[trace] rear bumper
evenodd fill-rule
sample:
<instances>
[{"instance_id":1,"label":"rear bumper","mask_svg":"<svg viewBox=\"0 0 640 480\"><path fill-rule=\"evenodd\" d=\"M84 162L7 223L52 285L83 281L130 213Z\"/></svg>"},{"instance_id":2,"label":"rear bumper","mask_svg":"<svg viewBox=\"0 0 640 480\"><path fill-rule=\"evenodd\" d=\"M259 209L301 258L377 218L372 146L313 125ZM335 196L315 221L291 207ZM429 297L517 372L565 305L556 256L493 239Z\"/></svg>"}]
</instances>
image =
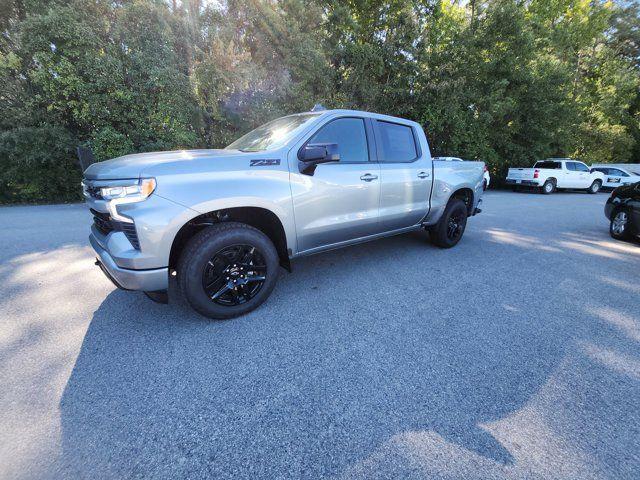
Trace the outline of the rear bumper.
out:
<instances>
[{"instance_id":1,"label":"rear bumper","mask_svg":"<svg viewBox=\"0 0 640 480\"><path fill-rule=\"evenodd\" d=\"M117 265L111 255L103 248L92 233L89 238L91 244L98 256L97 264L109 279L119 288L127 290L156 291L168 289L168 268L137 270L122 268Z\"/></svg>"},{"instance_id":2,"label":"rear bumper","mask_svg":"<svg viewBox=\"0 0 640 480\"><path fill-rule=\"evenodd\" d=\"M506 181L507 184L512 185L533 186L540 186L539 182L534 180L519 180L511 179L507 178Z\"/></svg>"}]
</instances>

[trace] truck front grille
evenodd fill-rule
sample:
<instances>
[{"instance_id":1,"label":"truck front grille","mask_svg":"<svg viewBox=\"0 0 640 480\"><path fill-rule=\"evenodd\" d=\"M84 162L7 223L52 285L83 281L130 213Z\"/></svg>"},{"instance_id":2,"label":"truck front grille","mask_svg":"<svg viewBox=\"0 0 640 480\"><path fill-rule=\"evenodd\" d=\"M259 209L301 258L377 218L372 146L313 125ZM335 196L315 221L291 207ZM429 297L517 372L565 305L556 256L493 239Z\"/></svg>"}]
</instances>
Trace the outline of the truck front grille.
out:
<instances>
[{"instance_id":1,"label":"truck front grille","mask_svg":"<svg viewBox=\"0 0 640 480\"><path fill-rule=\"evenodd\" d=\"M88 197L99 200L102 200L103 198L101 194L101 187L95 186L93 182L87 180L83 180L82 184L83 190L83 194Z\"/></svg>"},{"instance_id":2,"label":"truck front grille","mask_svg":"<svg viewBox=\"0 0 640 480\"><path fill-rule=\"evenodd\" d=\"M121 229L132 245L135 249L140 250L140 245L135 226L135 224L131 223L120 223Z\"/></svg>"},{"instance_id":3,"label":"truck front grille","mask_svg":"<svg viewBox=\"0 0 640 480\"><path fill-rule=\"evenodd\" d=\"M99 212L91 208L91 213L93 214L94 224L98 230L105 235L110 233L115 230L114 226L110 218L110 214Z\"/></svg>"},{"instance_id":4,"label":"truck front grille","mask_svg":"<svg viewBox=\"0 0 640 480\"><path fill-rule=\"evenodd\" d=\"M140 250L140 245L135 225L134 223L126 223L113 220L108 213L99 212L93 209L90 209L94 219L94 225L99 232L106 235L114 231L122 231L135 249Z\"/></svg>"}]
</instances>

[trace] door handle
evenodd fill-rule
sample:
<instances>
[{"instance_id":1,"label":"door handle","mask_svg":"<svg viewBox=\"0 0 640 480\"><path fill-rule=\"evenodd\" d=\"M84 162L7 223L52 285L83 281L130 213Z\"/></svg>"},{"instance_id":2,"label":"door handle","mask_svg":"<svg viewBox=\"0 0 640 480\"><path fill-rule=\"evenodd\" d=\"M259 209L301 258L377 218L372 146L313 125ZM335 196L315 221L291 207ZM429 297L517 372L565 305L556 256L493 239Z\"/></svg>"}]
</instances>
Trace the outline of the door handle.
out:
<instances>
[{"instance_id":1,"label":"door handle","mask_svg":"<svg viewBox=\"0 0 640 480\"><path fill-rule=\"evenodd\" d=\"M423 178L427 178L431 175L430 174L429 172L424 172L424 171L417 174L418 178L425 179Z\"/></svg>"},{"instance_id":2,"label":"door handle","mask_svg":"<svg viewBox=\"0 0 640 480\"><path fill-rule=\"evenodd\" d=\"M366 174L361 176L360 179L364 181L369 182L374 180L378 178L378 176L368 173Z\"/></svg>"}]
</instances>

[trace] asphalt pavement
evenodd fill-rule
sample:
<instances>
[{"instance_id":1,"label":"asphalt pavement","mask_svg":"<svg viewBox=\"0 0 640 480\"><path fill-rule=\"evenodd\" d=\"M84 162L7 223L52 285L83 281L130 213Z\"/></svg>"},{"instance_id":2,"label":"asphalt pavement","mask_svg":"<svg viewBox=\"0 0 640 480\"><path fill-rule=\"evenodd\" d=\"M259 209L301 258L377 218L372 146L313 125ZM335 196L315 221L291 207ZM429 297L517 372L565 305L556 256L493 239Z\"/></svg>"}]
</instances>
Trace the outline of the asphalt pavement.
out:
<instances>
[{"instance_id":1,"label":"asphalt pavement","mask_svg":"<svg viewBox=\"0 0 640 480\"><path fill-rule=\"evenodd\" d=\"M640 464L640 246L611 240L603 210L607 194L561 193L549 195L487 191L482 214L470 219L463 241L450 251L431 247L422 231L296 260L291 274L284 271L269 301L248 316L228 321L210 321L190 311L172 291L170 305L154 304L141 293L116 290L95 265L87 239L91 218L84 205L0 207L0 478L148 478L525 479L638 479Z\"/></svg>"}]
</instances>

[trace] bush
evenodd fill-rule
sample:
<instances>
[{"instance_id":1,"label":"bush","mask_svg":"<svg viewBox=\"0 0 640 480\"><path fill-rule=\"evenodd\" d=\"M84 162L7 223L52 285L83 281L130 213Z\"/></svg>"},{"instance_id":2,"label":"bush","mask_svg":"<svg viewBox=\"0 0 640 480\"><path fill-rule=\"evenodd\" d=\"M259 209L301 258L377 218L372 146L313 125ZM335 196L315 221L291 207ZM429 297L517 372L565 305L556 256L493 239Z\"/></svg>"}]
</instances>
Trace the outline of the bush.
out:
<instances>
[{"instance_id":1,"label":"bush","mask_svg":"<svg viewBox=\"0 0 640 480\"><path fill-rule=\"evenodd\" d=\"M81 199L81 170L76 160L75 141L64 128L52 126L18 128L0 133L0 203L29 202L74 201Z\"/></svg>"}]
</instances>

